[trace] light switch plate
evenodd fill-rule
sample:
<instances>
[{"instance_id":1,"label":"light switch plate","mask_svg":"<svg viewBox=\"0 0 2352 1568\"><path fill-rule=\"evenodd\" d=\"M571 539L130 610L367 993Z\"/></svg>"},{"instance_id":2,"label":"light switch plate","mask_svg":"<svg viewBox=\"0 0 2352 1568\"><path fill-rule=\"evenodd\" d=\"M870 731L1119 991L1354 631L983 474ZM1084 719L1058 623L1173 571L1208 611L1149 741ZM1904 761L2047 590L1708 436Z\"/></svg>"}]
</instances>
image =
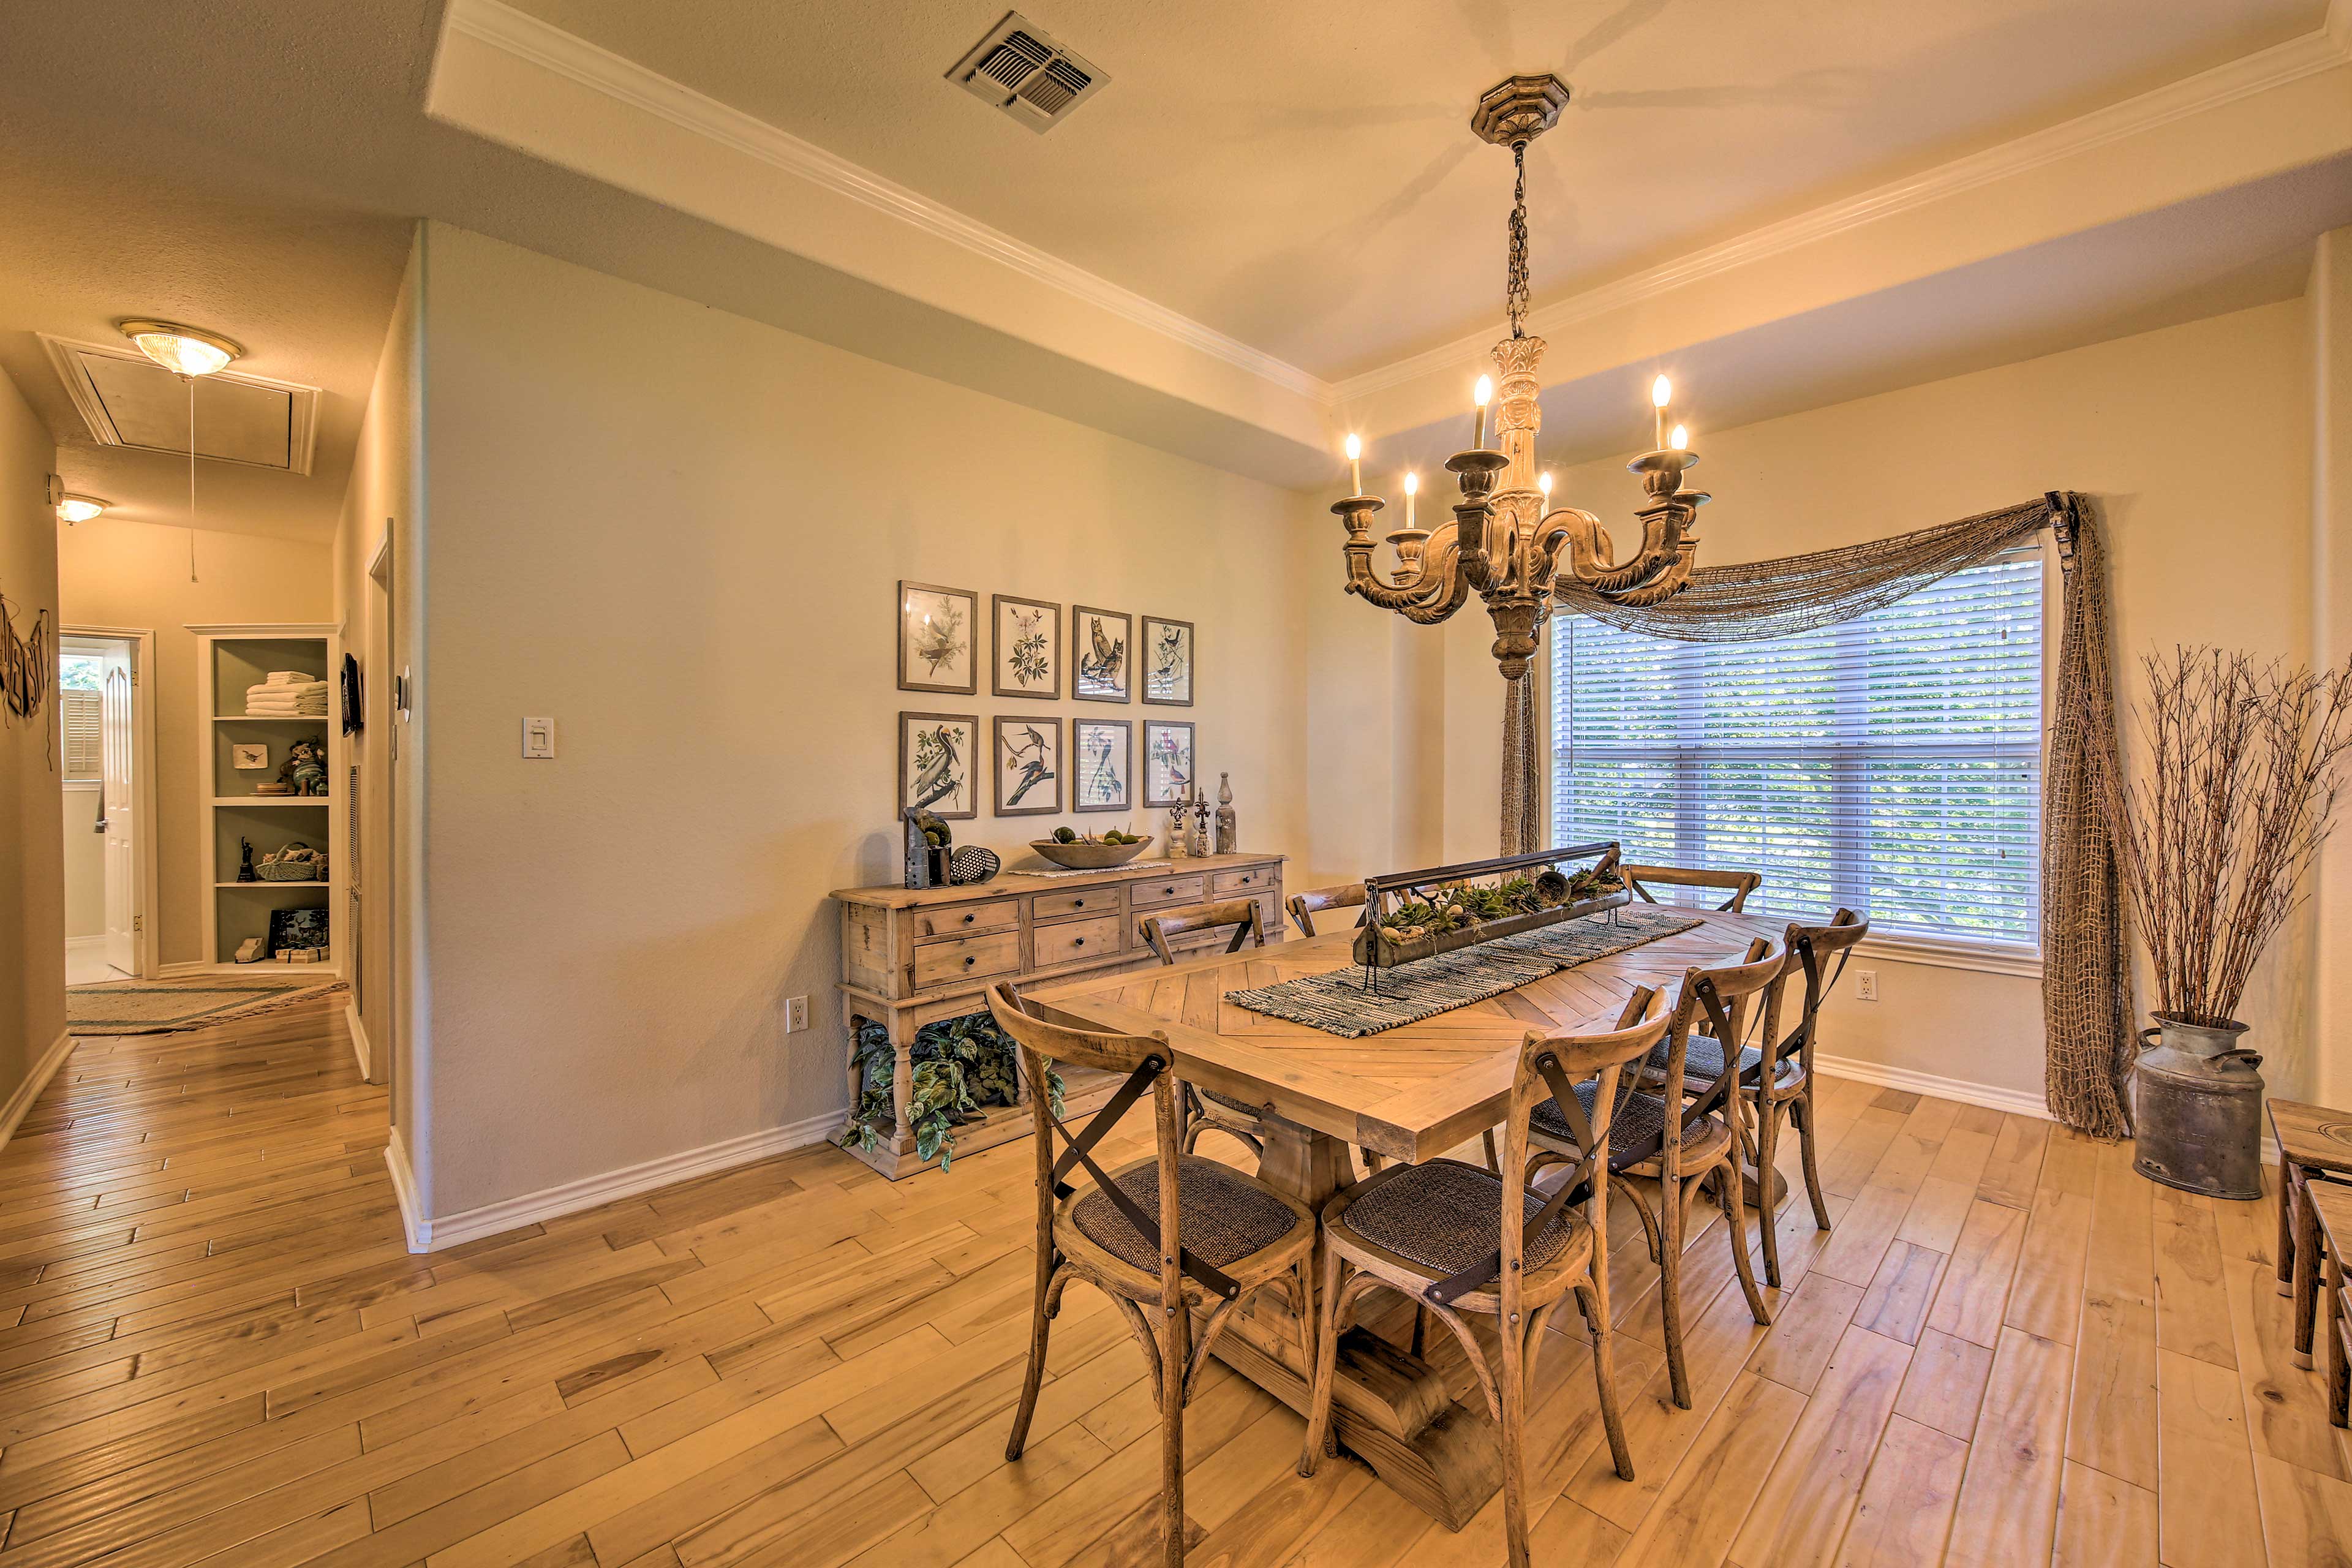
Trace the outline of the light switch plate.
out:
<instances>
[{"instance_id":1,"label":"light switch plate","mask_svg":"<svg viewBox=\"0 0 2352 1568\"><path fill-rule=\"evenodd\" d=\"M556 756L555 721L551 717L525 717L522 721L522 756L526 759L552 759Z\"/></svg>"}]
</instances>

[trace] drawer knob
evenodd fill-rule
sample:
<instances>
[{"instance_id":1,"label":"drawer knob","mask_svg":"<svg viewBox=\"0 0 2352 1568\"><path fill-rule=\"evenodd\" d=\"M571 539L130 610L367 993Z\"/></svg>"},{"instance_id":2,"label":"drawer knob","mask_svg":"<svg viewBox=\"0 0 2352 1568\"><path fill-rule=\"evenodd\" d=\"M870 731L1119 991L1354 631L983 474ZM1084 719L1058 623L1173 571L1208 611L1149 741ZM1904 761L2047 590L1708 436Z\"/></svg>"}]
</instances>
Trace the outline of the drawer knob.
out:
<instances>
[{"instance_id":1,"label":"drawer knob","mask_svg":"<svg viewBox=\"0 0 2352 1568\"><path fill-rule=\"evenodd\" d=\"M1082 937L1074 939L1073 947L1083 947L1085 944L1085 939Z\"/></svg>"},{"instance_id":2,"label":"drawer knob","mask_svg":"<svg viewBox=\"0 0 2352 1568\"><path fill-rule=\"evenodd\" d=\"M1074 900L1074 908L1082 909L1085 907L1085 900L1082 899Z\"/></svg>"},{"instance_id":3,"label":"drawer knob","mask_svg":"<svg viewBox=\"0 0 2352 1568\"><path fill-rule=\"evenodd\" d=\"M964 923L971 923L976 917L974 913L969 912L962 918Z\"/></svg>"},{"instance_id":4,"label":"drawer knob","mask_svg":"<svg viewBox=\"0 0 2352 1568\"><path fill-rule=\"evenodd\" d=\"M967 956L963 962L966 967L971 966L976 961L976 956Z\"/></svg>"}]
</instances>

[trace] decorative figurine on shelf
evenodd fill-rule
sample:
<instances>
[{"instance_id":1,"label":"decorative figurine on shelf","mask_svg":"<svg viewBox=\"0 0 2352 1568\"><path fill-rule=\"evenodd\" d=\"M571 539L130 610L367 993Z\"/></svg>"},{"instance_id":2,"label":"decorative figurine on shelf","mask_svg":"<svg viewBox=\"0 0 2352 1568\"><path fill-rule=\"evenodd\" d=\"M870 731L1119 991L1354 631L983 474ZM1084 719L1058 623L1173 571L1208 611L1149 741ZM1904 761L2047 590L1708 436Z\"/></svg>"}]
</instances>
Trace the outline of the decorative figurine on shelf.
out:
<instances>
[{"instance_id":1,"label":"decorative figurine on shelf","mask_svg":"<svg viewBox=\"0 0 2352 1568\"><path fill-rule=\"evenodd\" d=\"M1167 858L1172 860L1189 858L1191 854L1189 824L1192 786L1188 782L1180 793L1174 805L1171 805L1167 840Z\"/></svg>"},{"instance_id":2,"label":"decorative figurine on shelf","mask_svg":"<svg viewBox=\"0 0 2352 1568\"><path fill-rule=\"evenodd\" d=\"M323 752L315 742L306 740L297 740L289 746L287 759L279 771L279 781L291 786L290 792L296 795L323 797L328 794L328 781Z\"/></svg>"},{"instance_id":3,"label":"decorative figurine on shelf","mask_svg":"<svg viewBox=\"0 0 2352 1568\"><path fill-rule=\"evenodd\" d=\"M1212 810L1206 795L1196 784L1192 790L1191 834L1188 851L1193 858L1206 858L1211 852L1211 825Z\"/></svg>"},{"instance_id":4,"label":"decorative figurine on shelf","mask_svg":"<svg viewBox=\"0 0 2352 1568\"><path fill-rule=\"evenodd\" d=\"M240 837L241 864L235 879L239 883L252 883L258 879L255 867L252 845L248 839Z\"/></svg>"},{"instance_id":5,"label":"decorative figurine on shelf","mask_svg":"<svg viewBox=\"0 0 2352 1568\"><path fill-rule=\"evenodd\" d=\"M953 847L952 833L947 823L932 812L917 807L902 809L906 837L904 887L913 890L950 885Z\"/></svg>"},{"instance_id":6,"label":"decorative figurine on shelf","mask_svg":"<svg viewBox=\"0 0 2352 1568\"><path fill-rule=\"evenodd\" d=\"M1220 772L1219 805L1215 813L1215 852L1220 855L1237 853L1237 820L1234 808L1229 773Z\"/></svg>"}]
</instances>

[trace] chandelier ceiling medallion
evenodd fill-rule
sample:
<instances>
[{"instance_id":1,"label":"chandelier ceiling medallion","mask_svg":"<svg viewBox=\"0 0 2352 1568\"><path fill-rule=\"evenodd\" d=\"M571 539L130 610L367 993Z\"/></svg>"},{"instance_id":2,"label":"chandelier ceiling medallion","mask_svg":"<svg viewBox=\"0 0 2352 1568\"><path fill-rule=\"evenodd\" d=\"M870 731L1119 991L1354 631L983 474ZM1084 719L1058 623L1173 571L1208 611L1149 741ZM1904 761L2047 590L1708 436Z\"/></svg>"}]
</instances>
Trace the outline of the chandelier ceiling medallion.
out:
<instances>
[{"instance_id":1,"label":"chandelier ceiling medallion","mask_svg":"<svg viewBox=\"0 0 2352 1568\"><path fill-rule=\"evenodd\" d=\"M1373 568L1370 521L1385 502L1362 492L1360 441L1348 437L1353 493L1332 507L1347 527L1348 591L1419 624L1441 623L1460 609L1474 588L1484 598L1497 632L1493 650L1507 680L1523 677L1554 602L1555 585L1572 584L1609 600L1639 606L1661 603L1686 586L1696 549L1692 519L1706 494L1682 489L1683 475L1697 461L1680 426L1668 429L1671 386L1662 374L1653 387L1657 446L1628 465L1642 477L1650 500L1637 513L1643 523L1642 546L1629 561L1616 563L1610 536L1596 515L1574 507L1549 508L1549 476L1537 470L1534 438L1540 424L1537 372L1546 344L1525 331L1528 283L1525 160L1528 144L1555 124L1570 94L1556 75L1511 77L1483 94L1471 119L1472 129L1486 142L1511 148L1517 174L1508 233L1507 304L1511 333L1493 347L1501 398L1489 447L1486 411L1495 386L1482 375L1475 395L1474 446L1447 460L1462 491L1453 521L1424 531L1413 523L1414 477L1407 474L1405 524L1385 535L1400 563L1384 583Z\"/></svg>"}]
</instances>

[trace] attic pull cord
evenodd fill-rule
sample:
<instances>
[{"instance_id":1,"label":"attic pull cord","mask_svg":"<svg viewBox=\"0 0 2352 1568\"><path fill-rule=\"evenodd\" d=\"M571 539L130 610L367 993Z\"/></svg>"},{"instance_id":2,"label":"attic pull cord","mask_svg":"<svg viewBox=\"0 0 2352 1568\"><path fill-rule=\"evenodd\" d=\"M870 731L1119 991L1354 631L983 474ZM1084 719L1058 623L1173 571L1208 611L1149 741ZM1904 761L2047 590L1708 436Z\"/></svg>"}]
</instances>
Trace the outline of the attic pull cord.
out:
<instances>
[{"instance_id":1,"label":"attic pull cord","mask_svg":"<svg viewBox=\"0 0 2352 1568\"><path fill-rule=\"evenodd\" d=\"M196 550L195 465L196 461L195 409L195 380L193 376L182 375L189 392L190 444L189 448L189 495L190 579L192 583L197 582Z\"/></svg>"}]
</instances>

